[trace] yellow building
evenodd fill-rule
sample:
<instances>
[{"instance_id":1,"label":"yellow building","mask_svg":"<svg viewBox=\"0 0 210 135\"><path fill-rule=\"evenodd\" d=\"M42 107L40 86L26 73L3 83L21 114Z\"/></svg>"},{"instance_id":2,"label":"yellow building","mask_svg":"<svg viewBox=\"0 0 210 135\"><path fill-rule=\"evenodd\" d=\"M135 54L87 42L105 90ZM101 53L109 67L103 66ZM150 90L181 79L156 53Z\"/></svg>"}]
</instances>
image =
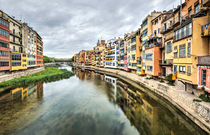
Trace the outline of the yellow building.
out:
<instances>
[{"instance_id":1,"label":"yellow building","mask_svg":"<svg viewBox=\"0 0 210 135\"><path fill-rule=\"evenodd\" d=\"M96 66L100 67L104 67L105 61L104 59L105 55L105 46L106 48L105 40L101 40L100 42L98 39L98 42L96 46L94 47L95 55L95 62Z\"/></svg>"},{"instance_id":2,"label":"yellow building","mask_svg":"<svg viewBox=\"0 0 210 135\"><path fill-rule=\"evenodd\" d=\"M197 71L198 71L197 65L198 63L198 57L201 56L205 56L209 54L210 50L210 46L208 38L203 38L202 35L202 26L209 23L209 15L205 16L198 17L192 18L191 18L184 20L181 26L174 31L174 40L173 47L174 57L173 61L174 67L173 65L173 70L176 75L177 72L177 79L183 82L185 82L185 84L190 84L197 85L198 83L198 75Z\"/></svg>"},{"instance_id":3,"label":"yellow building","mask_svg":"<svg viewBox=\"0 0 210 135\"><path fill-rule=\"evenodd\" d=\"M11 57L10 57L12 65L11 64L11 69L12 71L17 70L22 70L27 69L27 57L25 53L15 52L11 52Z\"/></svg>"}]
</instances>

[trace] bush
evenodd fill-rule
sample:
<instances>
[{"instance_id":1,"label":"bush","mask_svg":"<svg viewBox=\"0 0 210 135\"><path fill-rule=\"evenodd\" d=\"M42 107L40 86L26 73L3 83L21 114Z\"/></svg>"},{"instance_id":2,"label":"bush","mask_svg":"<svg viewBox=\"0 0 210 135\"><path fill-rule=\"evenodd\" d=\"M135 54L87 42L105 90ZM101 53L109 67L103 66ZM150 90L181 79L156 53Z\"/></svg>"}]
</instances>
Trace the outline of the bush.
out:
<instances>
[{"instance_id":1,"label":"bush","mask_svg":"<svg viewBox=\"0 0 210 135\"><path fill-rule=\"evenodd\" d=\"M197 99L193 99L193 102L202 102L202 100Z\"/></svg>"},{"instance_id":2,"label":"bush","mask_svg":"<svg viewBox=\"0 0 210 135\"><path fill-rule=\"evenodd\" d=\"M168 81L168 84L174 86L174 82L176 81L172 80L173 74L171 74L165 77L166 81Z\"/></svg>"}]
</instances>

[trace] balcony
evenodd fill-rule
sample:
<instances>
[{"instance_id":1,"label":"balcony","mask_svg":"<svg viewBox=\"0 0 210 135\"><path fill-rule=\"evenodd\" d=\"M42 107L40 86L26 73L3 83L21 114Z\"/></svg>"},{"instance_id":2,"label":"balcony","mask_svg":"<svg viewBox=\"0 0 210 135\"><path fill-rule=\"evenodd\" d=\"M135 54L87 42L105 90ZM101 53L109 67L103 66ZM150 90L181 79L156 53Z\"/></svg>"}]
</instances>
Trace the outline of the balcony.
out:
<instances>
[{"instance_id":1,"label":"balcony","mask_svg":"<svg viewBox=\"0 0 210 135\"><path fill-rule=\"evenodd\" d=\"M210 5L210 0L203 0L203 6L205 7L209 7Z\"/></svg>"},{"instance_id":2,"label":"balcony","mask_svg":"<svg viewBox=\"0 0 210 135\"><path fill-rule=\"evenodd\" d=\"M154 38L150 38L148 42L148 45L144 47L146 48L144 49L147 49L155 47L161 47L162 43L162 38L158 37L152 37Z\"/></svg>"},{"instance_id":3,"label":"balcony","mask_svg":"<svg viewBox=\"0 0 210 135\"><path fill-rule=\"evenodd\" d=\"M166 28L163 26L160 32L162 34L164 34L174 29L173 28L174 23L173 23L167 28Z\"/></svg>"},{"instance_id":4,"label":"balcony","mask_svg":"<svg viewBox=\"0 0 210 135\"><path fill-rule=\"evenodd\" d=\"M198 65L201 66L210 66L210 55L206 55L208 56L199 56L198 59Z\"/></svg>"},{"instance_id":5,"label":"balcony","mask_svg":"<svg viewBox=\"0 0 210 135\"><path fill-rule=\"evenodd\" d=\"M203 25L201 29L202 29L201 32L201 36L204 37L209 37L210 35L210 22L209 24Z\"/></svg>"}]
</instances>

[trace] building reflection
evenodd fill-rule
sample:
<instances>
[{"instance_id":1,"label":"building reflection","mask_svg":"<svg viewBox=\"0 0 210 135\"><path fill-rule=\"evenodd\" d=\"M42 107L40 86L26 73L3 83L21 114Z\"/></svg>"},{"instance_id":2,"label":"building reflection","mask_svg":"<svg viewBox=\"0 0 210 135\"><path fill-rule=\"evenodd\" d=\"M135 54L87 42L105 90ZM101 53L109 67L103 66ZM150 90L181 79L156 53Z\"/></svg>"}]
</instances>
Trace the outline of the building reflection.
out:
<instances>
[{"instance_id":1,"label":"building reflection","mask_svg":"<svg viewBox=\"0 0 210 135\"><path fill-rule=\"evenodd\" d=\"M168 107L163 106L157 101L152 98L146 94L126 83L114 77L99 74L92 71L86 71L84 72L80 72L80 74L79 75L76 71L76 74L79 78L83 78L84 76L84 80L94 80L94 84L98 84L98 83L102 84L102 81L106 82L108 89L106 93L108 97L109 101L119 106L132 125L138 130L141 135L159 135L163 133L169 135L179 135L183 134L183 130L185 134L191 134L196 132L195 127L188 123L190 121L184 120L183 121L183 117L176 111L168 110Z\"/></svg>"},{"instance_id":2,"label":"building reflection","mask_svg":"<svg viewBox=\"0 0 210 135\"><path fill-rule=\"evenodd\" d=\"M36 91L37 97L38 98L42 98L43 96L43 83L38 83L36 84L31 84L25 87L21 87L12 89L7 92L7 93L2 95L1 97L0 95L0 103L7 103L15 101L22 101L24 100L29 96L35 93Z\"/></svg>"}]
</instances>

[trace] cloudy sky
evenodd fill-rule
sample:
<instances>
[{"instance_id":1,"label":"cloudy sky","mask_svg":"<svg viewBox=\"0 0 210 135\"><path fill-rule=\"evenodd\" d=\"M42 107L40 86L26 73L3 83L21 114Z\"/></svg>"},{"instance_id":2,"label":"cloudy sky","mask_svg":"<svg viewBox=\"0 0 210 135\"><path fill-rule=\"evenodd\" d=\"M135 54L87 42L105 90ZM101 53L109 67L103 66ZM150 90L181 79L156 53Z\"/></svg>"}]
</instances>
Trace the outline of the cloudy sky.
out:
<instances>
[{"instance_id":1,"label":"cloudy sky","mask_svg":"<svg viewBox=\"0 0 210 135\"><path fill-rule=\"evenodd\" d=\"M15 16L16 18L28 23L32 27L42 36L44 43L44 55L61 58L65 58L70 57L81 50L89 50L93 48L96 44L98 39L103 39L107 40L113 37L122 37L126 33L130 32L137 29L140 25L142 20L153 10L162 11L166 9L170 9L177 6L180 0L0 0L0 9L2 10L11 16Z\"/></svg>"}]
</instances>

